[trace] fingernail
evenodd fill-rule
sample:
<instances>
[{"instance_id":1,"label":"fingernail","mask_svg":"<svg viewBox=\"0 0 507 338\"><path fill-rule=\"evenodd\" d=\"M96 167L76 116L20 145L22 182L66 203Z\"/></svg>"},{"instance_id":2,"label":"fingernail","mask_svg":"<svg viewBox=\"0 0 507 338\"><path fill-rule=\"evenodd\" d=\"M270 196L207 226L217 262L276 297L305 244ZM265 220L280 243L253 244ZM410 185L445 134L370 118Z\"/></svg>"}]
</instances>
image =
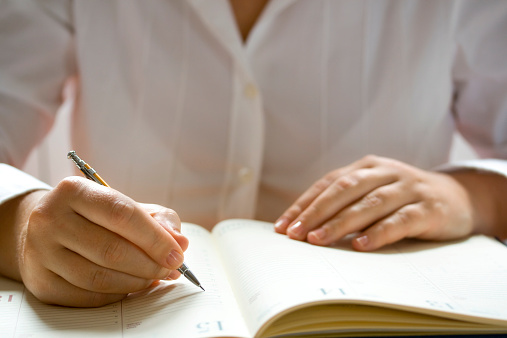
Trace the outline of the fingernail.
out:
<instances>
[{"instance_id":1,"label":"fingernail","mask_svg":"<svg viewBox=\"0 0 507 338\"><path fill-rule=\"evenodd\" d=\"M289 228L288 231L289 232L294 235L296 236L300 236L301 235L303 231L302 222L300 221L298 221Z\"/></svg>"},{"instance_id":2,"label":"fingernail","mask_svg":"<svg viewBox=\"0 0 507 338\"><path fill-rule=\"evenodd\" d=\"M183 257L178 251L174 250L172 250L170 254L167 258L166 260L168 265L172 268L178 268L183 262Z\"/></svg>"},{"instance_id":3,"label":"fingernail","mask_svg":"<svg viewBox=\"0 0 507 338\"><path fill-rule=\"evenodd\" d=\"M281 218L283 219L279 219L275 224L275 228L278 229L279 229L286 225L287 221L288 220Z\"/></svg>"},{"instance_id":4,"label":"fingernail","mask_svg":"<svg viewBox=\"0 0 507 338\"><path fill-rule=\"evenodd\" d=\"M309 238L311 234L313 236L318 240L316 241L320 241L327 237L327 229L322 227L318 229L309 233L308 236Z\"/></svg>"},{"instance_id":5,"label":"fingernail","mask_svg":"<svg viewBox=\"0 0 507 338\"><path fill-rule=\"evenodd\" d=\"M361 247L365 248L367 247L369 243L369 239L368 236L364 235L360 237L358 237L355 239L357 242L358 243L359 243Z\"/></svg>"}]
</instances>

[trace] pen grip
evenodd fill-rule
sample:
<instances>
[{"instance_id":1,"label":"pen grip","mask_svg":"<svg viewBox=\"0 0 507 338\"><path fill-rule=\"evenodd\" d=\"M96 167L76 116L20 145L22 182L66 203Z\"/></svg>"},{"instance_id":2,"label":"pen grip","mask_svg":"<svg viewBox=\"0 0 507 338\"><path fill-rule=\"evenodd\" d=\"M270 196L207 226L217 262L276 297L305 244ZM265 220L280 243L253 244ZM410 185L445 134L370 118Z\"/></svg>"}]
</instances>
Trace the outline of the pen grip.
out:
<instances>
[{"instance_id":1,"label":"pen grip","mask_svg":"<svg viewBox=\"0 0 507 338\"><path fill-rule=\"evenodd\" d=\"M98 183L104 186L110 187L101 177L89 164L85 163L84 166L86 170L85 172L84 172L86 176L97 183Z\"/></svg>"}]
</instances>

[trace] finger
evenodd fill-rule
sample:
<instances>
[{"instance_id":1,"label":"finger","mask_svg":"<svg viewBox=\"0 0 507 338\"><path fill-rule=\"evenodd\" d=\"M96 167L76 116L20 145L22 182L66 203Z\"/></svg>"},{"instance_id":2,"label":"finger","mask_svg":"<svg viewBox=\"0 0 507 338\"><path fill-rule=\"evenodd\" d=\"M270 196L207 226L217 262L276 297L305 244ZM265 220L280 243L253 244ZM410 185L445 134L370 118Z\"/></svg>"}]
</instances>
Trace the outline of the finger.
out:
<instances>
[{"instance_id":1,"label":"finger","mask_svg":"<svg viewBox=\"0 0 507 338\"><path fill-rule=\"evenodd\" d=\"M162 226L167 230L172 229L178 231L176 232L181 232L181 222L177 213L173 210L162 206L157 204L140 203L143 208Z\"/></svg>"},{"instance_id":2,"label":"finger","mask_svg":"<svg viewBox=\"0 0 507 338\"><path fill-rule=\"evenodd\" d=\"M404 206L385 218L376 223L352 240L352 244L355 249L361 251L372 251L384 246L395 242L407 237L415 237L424 230L425 225L428 221L427 213L423 207L422 203L415 203Z\"/></svg>"},{"instance_id":3,"label":"finger","mask_svg":"<svg viewBox=\"0 0 507 338\"><path fill-rule=\"evenodd\" d=\"M137 277L100 266L93 263L81 256L65 248L62 248L54 254L58 254L58 260L47 260L45 264L46 268L64 279L71 284L79 288L93 292L104 293L124 294L137 291L142 290L150 286L154 280Z\"/></svg>"},{"instance_id":4,"label":"finger","mask_svg":"<svg viewBox=\"0 0 507 338\"><path fill-rule=\"evenodd\" d=\"M181 275L181 273L177 270L173 270L170 274L166 279L169 280L174 280L178 279Z\"/></svg>"},{"instance_id":5,"label":"finger","mask_svg":"<svg viewBox=\"0 0 507 338\"><path fill-rule=\"evenodd\" d=\"M376 156L368 155L359 160L341 168L333 171L329 173L321 179L317 181L306 191L275 221L275 230L280 233L286 233L287 229L290 225L295 223L295 219L325 190L339 177L350 173L355 170L363 168L372 168L380 164L384 160L381 158Z\"/></svg>"},{"instance_id":6,"label":"finger","mask_svg":"<svg viewBox=\"0 0 507 338\"><path fill-rule=\"evenodd\" d=\"M316 228L308 233L307 238L310 243L318 245L329 245L348 234L363 230L381 219L382 219L405 205L415 202L418 196L411 189L402 189L403 184L398 181L394 183L379 187L345 208L321 226Z\"/></svg>"},{"instance_id":7,"label":"finger","mask_svg":"<svg viewBox=\"0 0 507 338\"><path fill-rule=\"evenodd\" d=\"M181 233L181 223L179 217L175 211L171 209L163 207L159 205L153 204L143 204L142 205L149 213L165 230L169 232L179 245L183 251L187 250L189 243L188 239Z\"/></svg>"},{"instance_id":8,"label":"finger","mask_svg":"<svg viewBox=\"0 0 507 338\"><path fill-rule=\"evenodd\" d=\"M351 203L380 186L392 183L396 180L396 176L390 171L383 168L367 168L353 171L338 178L309 205L294 221L287 230L287 235L291 238L299 240L303 240L307 238L308 232L323 224Z\"/></svg>"},{"instance_id":9,"label":"finger","mask_svg":"<svg viewBox=\"0 0 507 338\"><path fill-rule=\"evenodd\" d=\"M285 234L289 225L293 223L296 218L321 194L336 180L336 178L347 174L360 167L359 161L352 164L329 173L317 181L298 198L275 222L275 231Z\"/></svg>"},{"instance_id":10,"label":"finger","mask_svg":"<svg viewBox=\"0 0 507 338\"><path fill-rule=\"evenodd\" d=\"M46 270L44 274L38 276L37 284L31 284L29 288L30 292L38 299L45 303L51 304L55 304L63 306L78 307L97 307L116 302L121 300L127 296L127 294L98 293L82 289L70 284L64 279L50 271Z\"/></svg>"},{"instance_id":11,"label":"finger","mask_svg":"<svg viewBox=\"0 0 507 338\"><path fill-rule=\"evenodd\" d=\"M187 250L189 245L189 241L187 237L179 231L176 229L169 228L168 230L167 230L170 234L176 241L182 250L185 251Z\"/></svg>"},{"instance_id":12,"label":"finger","mask_svg":"<svg viewBox=\"0 0 507 338\"><path fill-rule=\"evenodd\" d=\"M297 199L277 220L275 223L275 231L285 234L288 227L298 215L310 205L318 195L322 193L332 182L334 180L330 174L321 179L316 182Z\"/></svg>"},{"instance_id":13,"label":"finger","mask_svg":"<svg viewBox=\"0 0 507 338\"><path fill-rule=\"evenodd\" d=\"M172 270L165 268L154 261L145 252L135 245L117 234L93 223L77 214L69 214L66 219L67 222L66 229L61 229L54 235L57 242L68 249L80 255L90 261L100 266L146 279L163 279L167 277Z\"/></svg>"},{"instance_id":14,"label":"finger","mask_svg":"<svg viewBox=\"0 0 507 338\"><path fill-rule=\"evenodd\" d=\"M183 262L183 251L174 238L137 203L128 197L110 188L99 185L84 179L75 177L65 179L56 187L64 193L57 196L65 196L72 210L93 222L100 225L137 245L159 264L171 270L178 268Z\"/></svg>"}]
</instances>

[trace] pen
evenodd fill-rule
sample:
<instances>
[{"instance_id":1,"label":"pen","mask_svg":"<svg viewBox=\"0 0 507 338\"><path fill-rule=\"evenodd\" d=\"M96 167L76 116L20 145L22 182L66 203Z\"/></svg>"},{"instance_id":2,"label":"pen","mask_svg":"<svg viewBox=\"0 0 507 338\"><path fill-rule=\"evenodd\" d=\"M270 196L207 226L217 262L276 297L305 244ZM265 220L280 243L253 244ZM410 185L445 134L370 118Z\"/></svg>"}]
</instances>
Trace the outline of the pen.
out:
<instances>
[{"instance_id":1,"label":"pen","mask_svg":"<svg viewBox=\"0 0 507 338\"><path fill-rule=\"evenodd\" d=\"M67 157L72 160L83 174L89 179L106 187L110 187L91 166L82 160L77 156L76 152L72 150L68 152ZM204 289L198 280L192 272L191 272L184 262L179 269L177 269L180 273L195 285L199 287L204 291Z\"/></svg>"}]
</instances>

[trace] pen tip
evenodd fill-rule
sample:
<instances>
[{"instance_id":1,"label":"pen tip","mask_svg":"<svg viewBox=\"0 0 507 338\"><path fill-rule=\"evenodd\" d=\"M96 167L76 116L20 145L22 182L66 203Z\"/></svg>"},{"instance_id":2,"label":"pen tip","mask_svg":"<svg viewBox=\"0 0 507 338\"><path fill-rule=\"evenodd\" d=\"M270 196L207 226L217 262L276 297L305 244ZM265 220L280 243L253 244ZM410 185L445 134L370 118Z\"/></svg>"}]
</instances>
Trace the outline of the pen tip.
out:
<instances>
[{"instance_id":1,"label":"pen tip","mask_svg":"<svg viewBox=\"0 0 507 338\"><path fill-rule=\"evenodd\" d=\"M205 290L201 285L200 287L204 292Z\"/></svg>"},{"instance_id":2,"label":"pen tip","mask_svg":"<svg viewBox=\"0 0 507 338\"><path fill-rule=\"evenodd\" d=\"M76 152L73 150L72 150L68 152L67 156L69 159L72 158L73 154L74 156Z\"/></svg>"}]
</instances>

